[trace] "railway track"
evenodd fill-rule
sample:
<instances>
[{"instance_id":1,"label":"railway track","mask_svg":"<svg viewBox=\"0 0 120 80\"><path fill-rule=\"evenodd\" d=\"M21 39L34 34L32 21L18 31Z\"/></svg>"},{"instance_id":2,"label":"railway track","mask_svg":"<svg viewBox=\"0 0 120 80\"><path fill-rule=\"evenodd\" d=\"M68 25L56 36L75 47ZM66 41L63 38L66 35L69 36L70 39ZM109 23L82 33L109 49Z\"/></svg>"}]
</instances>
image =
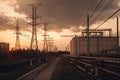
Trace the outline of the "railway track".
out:
<instances>
[{"instance_id":1,"label":"railway track","mask_svg":"<svg viewBox=\"0 0 120 80\"><path fill-rule=\"evenodd\" d=\"M69 62L73 65L81 72L81 71L85 73L89 79L90 80L120 80L120 59L108 58L93 57L67 57L69 56L65 57L67 60Z\"/></svg>"}]
</instances>

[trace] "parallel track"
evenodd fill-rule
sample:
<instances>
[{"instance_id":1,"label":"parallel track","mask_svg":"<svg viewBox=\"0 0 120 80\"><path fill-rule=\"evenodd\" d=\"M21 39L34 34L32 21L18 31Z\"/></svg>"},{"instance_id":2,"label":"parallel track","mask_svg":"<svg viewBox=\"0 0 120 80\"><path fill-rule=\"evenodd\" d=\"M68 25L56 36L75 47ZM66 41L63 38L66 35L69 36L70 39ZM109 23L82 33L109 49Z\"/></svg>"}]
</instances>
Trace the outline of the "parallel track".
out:
<instances>
[{"instance_id":1,"label":"parallel track","mask_svg":"<svg viewBox=\"0 0 120 80\"><path fill-rule=\"evenodd\" d=\"M83 72L86 74L88 75L86 76L90 79L88 80L99 80L97 79L102 80L120 80L120 59L109 58L95 57L65 57L67 60L69 62L77 68L80 72L80 73ZM96 70L97 68L97 72Z\"/></svg>"}]
</instances>

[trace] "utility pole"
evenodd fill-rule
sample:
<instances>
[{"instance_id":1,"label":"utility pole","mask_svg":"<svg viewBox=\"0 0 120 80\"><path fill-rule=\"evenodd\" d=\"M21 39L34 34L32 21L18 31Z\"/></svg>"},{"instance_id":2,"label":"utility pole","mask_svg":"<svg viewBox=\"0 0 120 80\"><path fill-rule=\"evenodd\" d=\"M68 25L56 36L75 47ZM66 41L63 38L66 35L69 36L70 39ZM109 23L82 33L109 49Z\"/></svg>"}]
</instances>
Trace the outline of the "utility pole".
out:
<instances>
[{"instance_id":1,"label":"utility pole","mask_svg":"<svg viewBox=\"0 0 120 80\"><path fill-rule=\"evenodd\" d=\"M43 51L47 52L48 50L48 46L47 39L48 41L47 36L48 36L47 33L47 27L48 23L44 23L44 33L43 37L44 35L44 40Z\"/></svg>"},{"instance_id":2,"label":"utility pole","mask_svg":"<svg viewBox=\"0 0 120 80\"><path fill-rule=\"evenodd\" d=\"M89 14L87 14L87 56L90 56L89 51Z\"/></svg>"},{"instance_id":3,"label":"utility pole","mask_svg":"<svg viewBox=\"0 0 120 80\"><path fill-rule=\"evenodd\" d=\"M20 43L19 35L21 34L19 30L20 30L18 18L16 21L16 33L15 31L16 37L16 41L15 46L15 50L19 50L21 48Z\"/></svg>"},{"instance_id":4,"label":"utility pole","mask_svg":"<svg viewBox=\"0 0 120 80\"><path fill-rule=\"evenodd\" d=\"M78 38L76 34L75 37L75 41L76 45L75 43L76 48L75 46L76 52L75 56L79 55L78 54L78 44L77 46L78 43L77 38Z\"/></svg>"},{"instance_id":5,"label":"utility pole","mask_svg":"<svg viewBox=\"0 0 120 80\"><path fill-rule=\"evenodd\" d=\"M119 52L119 18L117 16L117 55Z\"/></svg>"},{"instance_id":6,"label":"utility pole","mask_svg":"<svg viewBox=\"0 0 120 80\"><path fill-rule=\"evenodd\" d=\"M41 17L37 16L37 11L38 7L42 4L40 3L32 3L34 4L29 4L29 5L32 9L32 16L30 17L32 20L30 24L31 26L32 24L32 36L31 40L30 49L38 50L38 46L37 37L37 33L36 29L37 31L36 26L38 25L37 20L37 19Z\"/></svg>"}]
</instances>

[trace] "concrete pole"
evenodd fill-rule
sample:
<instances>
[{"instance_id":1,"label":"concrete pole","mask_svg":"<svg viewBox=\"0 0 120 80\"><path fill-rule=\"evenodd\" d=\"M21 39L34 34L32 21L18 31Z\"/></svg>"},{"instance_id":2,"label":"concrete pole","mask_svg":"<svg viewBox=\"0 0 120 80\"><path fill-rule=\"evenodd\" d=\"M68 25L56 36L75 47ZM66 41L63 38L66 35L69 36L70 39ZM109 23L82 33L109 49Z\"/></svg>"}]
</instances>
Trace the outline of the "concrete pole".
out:
<instances>
[{"instance_id":1,"label":"concrete pole","mask_svg":"<svg viewBox=\"0 0 120 80\"><path fill-rule=\"evenodd\" d=\"M97 49L97 55L99 51L99 36L96 37L97 47L96 45Z\"/></svg>"},{"instance_id":2,"label":"concrete pole","mask_svg":"<svg viewBox=\"0 0 120 80\"><path fill-rule=\"evenodd\" d=\"M75 35L75 40L76 46L75 44L76 48L76 55L75 55L77 58L77 51L78 53L77 49L77 45L78 47L77 43L78 45L77 40L77 35Z\"/></svg>"},{"instance_id":3,"label":"concrete pole","mask_svg":"<svg viewBox=\"0 0 120 80\"><path fill-rule=\"evenodd\" d=\"M119 52L119 18L117 16L117 55Z\"/></svg>"},{"instance_id":4,"label":"concrete pole","mask_svg":"<svg viewBox=\"0 0 120 80\"><path fill-rule=\"evenodd\" d=\"M87 56L90 56L89 51L89 14L87 14Z\"/></svg>"}]
</instances>

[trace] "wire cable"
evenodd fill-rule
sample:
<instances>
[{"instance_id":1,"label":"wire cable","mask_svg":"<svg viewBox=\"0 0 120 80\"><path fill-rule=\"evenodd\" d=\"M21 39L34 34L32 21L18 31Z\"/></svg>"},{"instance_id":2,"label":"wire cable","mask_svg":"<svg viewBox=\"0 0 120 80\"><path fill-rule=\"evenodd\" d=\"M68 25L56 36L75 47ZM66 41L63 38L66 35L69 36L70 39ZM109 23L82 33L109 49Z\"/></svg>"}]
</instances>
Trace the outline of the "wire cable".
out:
<instances>
[{"instance_id":1,"label":"wire cable","mask_svg":"<svg viewBox=\"0 0 120 80\"><path fill-rule=\"evenodd\" d=\"M120 9L119 9L116 11L110 16L103 22L101 24L94 29L97 29L98 28L106 22L117 13L120 11Z\"/></svg>"}]
</instances>

